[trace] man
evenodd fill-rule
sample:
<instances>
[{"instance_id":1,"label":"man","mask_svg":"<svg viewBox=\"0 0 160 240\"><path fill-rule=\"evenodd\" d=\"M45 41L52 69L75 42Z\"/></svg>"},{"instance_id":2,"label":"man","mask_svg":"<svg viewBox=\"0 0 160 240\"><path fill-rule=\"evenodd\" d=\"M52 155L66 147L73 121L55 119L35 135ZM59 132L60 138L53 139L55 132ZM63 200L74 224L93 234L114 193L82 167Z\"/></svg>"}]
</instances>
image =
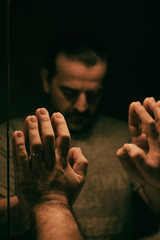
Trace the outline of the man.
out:
<instances>
[{"instance_id":1,"label":"man","mask_svg":"<svg viewBox=\"0 0 160 240\"><path fill-rule=\"evenodd\" d=\"M98 112L102 88L104 83L107 69L107 58L102 46L90 39L85 38L84 40L74 36L74 38L59 40L53 45L53 49L50 50L46 66L41 72L45 91L49 96L51 101L49 107L50 115L56 111L61 112L65 117L72 135L72 140L71 145L81 147L85 156L89 161L89 166L85 185L73 206L74 211L83 232L87 239L132 239L133 233L133 218L134 212L133 199L135 192L142 192L141 184L134 182L130 179L117 159L116 154L117 149L130 139L127 125L122 121L100 115ZM13 130L21 129L23 124L23 120L12 121ZM14 198L15 193L14 184L14 173L11 176L11 194ZM6 196L5 188L7 183L2 182L2 196ZM118 152L119 158L124 158L123 152ZM23 232L22 226L28 228L27 223L18 228ZM139 122L139 113L135 115ZM26 220L26 215L19 215ZM153 207L157 204L153 201ZM156 199L158 200L156 188ZM134 118L135 114L132 114L132 118ZM142 110L146 111L144 106ZM2 157L2 163L5 169ZM21 128L17 128L18 124Z\"/></svg>"}]
</instances>

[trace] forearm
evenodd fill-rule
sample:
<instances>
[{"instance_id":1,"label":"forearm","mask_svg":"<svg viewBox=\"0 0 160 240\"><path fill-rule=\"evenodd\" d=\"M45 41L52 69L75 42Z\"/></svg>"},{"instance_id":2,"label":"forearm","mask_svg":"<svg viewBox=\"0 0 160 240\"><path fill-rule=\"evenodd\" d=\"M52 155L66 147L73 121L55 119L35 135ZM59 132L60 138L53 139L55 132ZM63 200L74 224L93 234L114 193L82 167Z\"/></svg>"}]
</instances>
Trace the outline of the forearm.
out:
<instances>
[{"instance_id":1,"label":"forearm","mask_svg":"<svg viewBox=\"0 0 160 240\"><path fill-rule=\"evenodd\" d=\"M66 203L63 203L52 200L35 206L32 210L32 215L31 213L32 218L31 221L32 229L34 236L33 238L39 240L53 240L51 239L58 240L72 240L70 239L82 240L84 239L78 227L78 225L71 211Z\"/></svg>"},{"instance_id":2,"label":"forearm","mask_svg":"<svg viewBox=\"0 0 160 240\"><path fill-rule=\"evenodd\" d=\"M140 193L140 194L144 200L150 208L155 214L156 215L160 218L160 189L155 188L149 185L147 185L142 187L141 187L139 191Z\"/></svg>"},{"instance_id":3,"label":"forearm","mask_svg":"<svg viewBox=\"0 0 160 240\"><path fill-rule=\"evenodd\" d=\"M18 198L15 196L10 198L10 230L11 236L15 236L20 234L24 232L29 229L29 221L28 216L25 216L24 213L22 213L19 202ZM8 211L7 202L7 198L0 198L0 233L2 237L6 237L8 233Z\"/></svg>"}]
</instances>

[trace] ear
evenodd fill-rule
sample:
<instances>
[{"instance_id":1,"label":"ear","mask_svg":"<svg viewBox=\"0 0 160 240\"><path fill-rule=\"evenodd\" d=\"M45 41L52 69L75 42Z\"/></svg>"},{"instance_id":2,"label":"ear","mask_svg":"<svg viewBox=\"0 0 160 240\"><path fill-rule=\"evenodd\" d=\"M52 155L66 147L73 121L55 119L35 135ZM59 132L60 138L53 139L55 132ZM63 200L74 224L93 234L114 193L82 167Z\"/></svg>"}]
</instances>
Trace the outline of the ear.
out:
<instances>
[{"instance_id":1,"label":"ear","mask_svg":"<svg viewBox=\"0 0 160 240\"><path fill-rule=\"evenodd\" d=\"M41 71L41 76L43 84L43 87L46 94L47 92L47 95L50 91L50 85L48 81L48 72L44 67Z\"/></svg>"}]
</instances>

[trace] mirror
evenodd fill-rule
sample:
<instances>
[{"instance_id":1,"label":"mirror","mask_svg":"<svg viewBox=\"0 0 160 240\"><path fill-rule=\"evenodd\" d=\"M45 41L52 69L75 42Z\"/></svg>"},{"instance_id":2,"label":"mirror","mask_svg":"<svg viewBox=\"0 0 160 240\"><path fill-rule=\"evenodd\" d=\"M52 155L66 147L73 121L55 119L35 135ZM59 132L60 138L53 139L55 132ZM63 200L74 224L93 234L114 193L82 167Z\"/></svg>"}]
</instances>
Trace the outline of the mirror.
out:
<instances>
[{"instance_id":1,"label":"mirror","mask_svg":"<svg viewBox=\"0 0 160 240\"><path fill-rule=\"evenodd\" d=\"M131 101L142 101L147 96L154 96L158 101L159 95L159 91L157 83L159 80L159 57L158 18L158 12L154 7L152 16L150 5L139 3L139 6L134 6L130 3L126 6L119 2L116 7L110 0L105 6L96 4L89 7L85 6L74 6L67 3L63 5L49 1L45 3L36 3L32 1L22 1L12 0L10 6L10 16L9 35L7 35L6 12L6 7L4 7L5 11L1 14L2 26L0 29L0 36L2 36L0 44L1 53L0 68L0 76L1 80L0 95L1 110L0 123L5 122L7 119L7 71L7 36L9 41L10 71L9 112L8 114L9 120L26 116L34 113L37 107L47 107L47 97L44 93L40 75L40 69L44 66L48 47L50 41L50 37L64 31L66 32L71 29L83 31L95 31L96 35L104 38L108 46L109 56L108 71L107 80L105 84L105 93L102 99L101 108L106 115L112 115L127 121L128 107Z\"/></svg>"}]
</instances>

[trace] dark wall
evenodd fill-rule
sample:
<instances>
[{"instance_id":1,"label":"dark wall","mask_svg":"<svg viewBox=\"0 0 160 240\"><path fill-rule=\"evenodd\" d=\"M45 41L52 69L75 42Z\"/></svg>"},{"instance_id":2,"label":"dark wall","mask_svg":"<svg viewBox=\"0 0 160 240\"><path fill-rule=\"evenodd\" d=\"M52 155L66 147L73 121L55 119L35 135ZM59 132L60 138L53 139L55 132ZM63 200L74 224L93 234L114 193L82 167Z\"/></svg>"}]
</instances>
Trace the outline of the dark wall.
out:
<instances>
[{"instance_id":1,"label":"dark wall","mask_svg":"<svg viewBox=\"0 0 160 240\"><path fill-rule=\"evenodd\" d=\"M160 75L158 70L159 66L159 39L158 35L159 29L159 9L156 1L150 1L149 4L144 1L125 1L127 2L119 1L105 1L105 5L97 3L89 6L76 1L74 5L68 3L52 3L55 1L24 1L12 0L10 8L9 34L10 60L10 117L17 117L22 115L26 115L38 107L45 106L45 96L43 93L40 77L40 69L43 67L51 30L56 34L60 31L72 29L84 29L88 31L93 31L98 35L106 40L109 50L108 74L105 86L105 95L102 101L102 106L104 113L127 119L128 106L131 101L138 100L142 101L147 96L154 96L157 100L159 96L158 83ZM2 112L1 117L2 122L6 117L6 101L7 61L6 57L7 47L7 35L6 18L7 8L4 4L1 16L1 37L1 60L0 73L1 81L0 98Z\"/></svg>"}]
</instances>

